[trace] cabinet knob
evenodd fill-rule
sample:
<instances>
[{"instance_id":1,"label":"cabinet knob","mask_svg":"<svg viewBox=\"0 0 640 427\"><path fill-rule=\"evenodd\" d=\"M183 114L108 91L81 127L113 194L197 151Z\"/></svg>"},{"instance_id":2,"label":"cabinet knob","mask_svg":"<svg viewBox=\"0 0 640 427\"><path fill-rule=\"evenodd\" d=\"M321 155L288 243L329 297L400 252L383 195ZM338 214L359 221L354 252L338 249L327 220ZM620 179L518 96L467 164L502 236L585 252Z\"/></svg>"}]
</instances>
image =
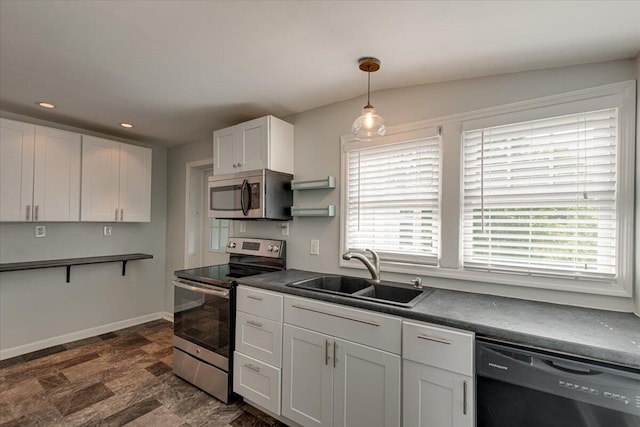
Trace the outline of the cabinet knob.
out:
<instances>
[{"instance_id":1,"label":"cabinet knob","mask_svg":"<svg viewBox=\"0 0 640 427\"><path fill-rule=\"evenodd\" d=\"M237 166L238 165L234 163L232 166L234 167L232 168L236 168Z\"/></svg>"},{"instance_id":2,"label":"cabinet knob","mask_svg":"<svg viewBox=\"0 0 640 427\"><path fill-rule=\"evenodd\" d=\"M237 163L237 165L238 167L242 166L242 163Z\"/></svg>"}]
</instances>

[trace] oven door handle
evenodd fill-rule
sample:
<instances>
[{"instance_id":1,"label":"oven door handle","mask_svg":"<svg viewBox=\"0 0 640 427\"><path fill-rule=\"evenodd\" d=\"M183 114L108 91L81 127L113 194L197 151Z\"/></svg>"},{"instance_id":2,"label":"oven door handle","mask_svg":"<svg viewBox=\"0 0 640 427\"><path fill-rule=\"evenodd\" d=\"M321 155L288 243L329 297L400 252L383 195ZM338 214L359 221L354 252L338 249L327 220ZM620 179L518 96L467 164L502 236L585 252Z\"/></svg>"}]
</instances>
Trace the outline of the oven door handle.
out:
<instances>
[{"instance_id":1,"label":"oven door handle","mask_svg":"<svg viewBox=\"0 0 640 427\"><path fill-rule=\"evenodd\" d=\"M174 286L188 290L205 294L210 295L216 296L228 299L229 297L229 290L221 291L215 290L210 288L206 288L201 286L193 286L188 284L181 281L177 281L173 281Z\"/></svg>"}]
</instances>

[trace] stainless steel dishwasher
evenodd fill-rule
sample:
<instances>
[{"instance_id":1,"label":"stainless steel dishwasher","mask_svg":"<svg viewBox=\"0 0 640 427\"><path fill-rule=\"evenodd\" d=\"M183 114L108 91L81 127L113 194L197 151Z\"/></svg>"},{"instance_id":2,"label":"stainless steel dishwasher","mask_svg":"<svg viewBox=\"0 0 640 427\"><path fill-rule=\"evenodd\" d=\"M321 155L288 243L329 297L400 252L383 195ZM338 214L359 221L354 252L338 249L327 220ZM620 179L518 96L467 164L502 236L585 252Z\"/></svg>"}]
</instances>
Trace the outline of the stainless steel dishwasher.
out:
<instances>
[{"instance_id":1,"label":"stainless steel dishwasher","mask_svg":"<svg viewBox=\"0 0 640 427\"><path fill-rule=\"evenodd\" d=\"M539 350L478 338L476 344L477 406L477 426L482 427L640 427L640 370L629 369Z\"/></svg>"}]
</instances>

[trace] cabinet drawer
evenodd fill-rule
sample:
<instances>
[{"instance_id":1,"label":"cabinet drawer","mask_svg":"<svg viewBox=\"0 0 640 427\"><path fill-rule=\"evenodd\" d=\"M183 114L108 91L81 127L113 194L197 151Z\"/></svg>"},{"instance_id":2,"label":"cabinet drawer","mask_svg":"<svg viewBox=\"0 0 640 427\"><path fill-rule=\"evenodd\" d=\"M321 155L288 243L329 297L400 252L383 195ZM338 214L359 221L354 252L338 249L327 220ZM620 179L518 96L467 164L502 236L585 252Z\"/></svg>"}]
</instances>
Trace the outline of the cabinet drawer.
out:
<instances>
[{"instance_id":1,"label":"cabinet drawer","mask_svg":"<svg viewBox=\"0 0 640 427\"><path fill-rule=\"evenodd\" d=\"M402 322L400 318L380 314L365 310L355 309L339 305L327 303L297 297L285 296L284 318L286 323L383 350L396 354L400 354L401 348L401 326Z\"/></svg>"},{"instance_id":2,"label":"cabinet drawer","mask_svg":"<svg viewBox=\"0 0 640 427\"><path fill-rule=\"evenodd\" d=\"M252 358L236 351L234 355L233 386L233 391L250 400L275 414L280 415L281 378L279 369Z\"/></svg>"},{"instance_id":3,"label":"cabinet drawer","mask_svg":"<svg viewBox=\"0 0 640 427\"><path fill-rule=\"evenodd\" d=\"M281 366L282 343L282 323L269 320L238 311L236 319L236 350L266 363L279 367Z\"/></svg>"},{"instance_id":4,"label":"cabinet drawer","mask_svg":"<svg viewBox=\"0 0 640 427\"><path fill-rule=\"evenodd\" d=\"M283 298L281 294L245 286L239 286L237 290L237 310L278 322L282 322Z\"/></svg>"},{"instance_id":5,"label":"cabinet drawer","mask_svg":"<svg viewBox=\"0 0 640 427\"><path fill-rule=\"evenodd\" d=\"M474 356L473 351L474 333L426 324L404 321L402 334L403 340L403 358L469 376L473 376L473 362Z\"/></svg>"}]
</instances>

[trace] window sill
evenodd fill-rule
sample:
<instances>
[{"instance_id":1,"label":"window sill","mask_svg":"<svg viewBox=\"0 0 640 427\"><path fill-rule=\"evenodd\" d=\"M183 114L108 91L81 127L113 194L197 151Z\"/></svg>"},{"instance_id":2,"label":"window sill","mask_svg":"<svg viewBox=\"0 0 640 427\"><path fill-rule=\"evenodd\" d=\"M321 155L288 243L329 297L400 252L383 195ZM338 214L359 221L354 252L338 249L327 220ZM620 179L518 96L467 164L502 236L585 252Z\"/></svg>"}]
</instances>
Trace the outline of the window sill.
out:
<instances>
[{"instance_id":1,"label":"window sill","mask_svg":"<svg viewBox=\"0 0 640 427\"><path fill-rule=\"evenodd\" d=\"M391 263L382 261L380 270L384 274L385 272L432 277L437 278L458 280L467 282L486 283L511 286L515 288L528 288L543 291L561 291L582 294L600 295L632 299L630 288L626 289L618 283L588 280L568 279L534 276L504 274L464 270L395 262ZM351 262L340 259L339 267L366 270L362 263Z\"/></svg>"}]
</instances>

